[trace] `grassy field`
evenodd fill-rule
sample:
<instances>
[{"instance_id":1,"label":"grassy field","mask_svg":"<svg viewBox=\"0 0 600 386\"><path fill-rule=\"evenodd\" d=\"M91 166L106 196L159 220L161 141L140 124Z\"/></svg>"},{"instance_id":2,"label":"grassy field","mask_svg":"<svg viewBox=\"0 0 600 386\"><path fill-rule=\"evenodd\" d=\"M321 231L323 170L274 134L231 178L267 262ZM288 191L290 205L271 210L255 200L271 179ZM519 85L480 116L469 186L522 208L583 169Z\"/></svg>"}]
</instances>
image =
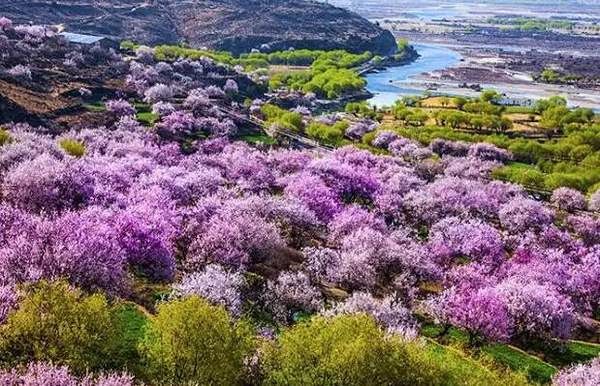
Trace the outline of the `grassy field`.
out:
<instances>
[{"instance_id":1,"label":"grassy field","mask_svg":"<svg viewBox=\"0 0 600 386\"><path fill-rule=\"evenodd\" d=\"M533 347L527 351L509 344L493 343L470 347L468 335L463 331L453 327L448 330L446 334L442 335L443 329L440 325L425 324L422 329L423 335L445 346L457 347L476 356L483 355L490 358L496 364L527 375L528 380L536 383L543 384L550 382L552 376L556 373L558 368L588 361L600 355L600 344L578 341L569 341L564 344L553 347Z\"/></svg>"}]
</instances>

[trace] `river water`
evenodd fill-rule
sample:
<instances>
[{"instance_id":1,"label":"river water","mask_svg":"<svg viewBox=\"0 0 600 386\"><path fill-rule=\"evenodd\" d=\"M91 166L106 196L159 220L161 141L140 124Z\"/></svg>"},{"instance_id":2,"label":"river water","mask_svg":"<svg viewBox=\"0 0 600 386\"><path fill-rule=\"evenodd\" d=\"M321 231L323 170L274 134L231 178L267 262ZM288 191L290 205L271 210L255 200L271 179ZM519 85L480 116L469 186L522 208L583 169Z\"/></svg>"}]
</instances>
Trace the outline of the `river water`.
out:
<instances>
[{"instance_id":1,"label":"river water","mask_svg":"<svg viewBox=\"0 0 600 386\"><path fill-rule=\"evenodd\" d=\"M389 106L402 96L419 95L423 94L423 90L413 89L407 86L412 77L428 72L431 72L448 68L457 65L461 59L461 55L452 49L437 45L419 44L414 44L414 47L421 56L415 61L407 65L388 68L379 72L369 74L365 77L367 82L367 90L374 94L373 98L368 101L375 106Z\"/></svg>"}]
</instances>

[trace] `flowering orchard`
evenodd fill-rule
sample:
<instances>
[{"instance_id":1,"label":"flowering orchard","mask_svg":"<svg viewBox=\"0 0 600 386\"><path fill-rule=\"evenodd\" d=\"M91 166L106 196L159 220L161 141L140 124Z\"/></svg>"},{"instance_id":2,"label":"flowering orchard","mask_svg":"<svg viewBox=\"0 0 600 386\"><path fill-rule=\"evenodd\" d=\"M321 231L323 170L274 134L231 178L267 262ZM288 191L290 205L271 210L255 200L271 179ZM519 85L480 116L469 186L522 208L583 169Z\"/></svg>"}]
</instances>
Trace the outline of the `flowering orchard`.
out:
<instances>
[{"instance_id":1,"label":"flowering orchard","mask_svg":"<svg viewBox=\"0 0 600 386\"><path fill-rule=\"evenodd\" d=\"M199 334L198 324L220 332L228 348L222 355L231 371L224 380L260 379L260 363L280 354L256 344L257 334L249 331L248 319L263 331L261 340L273 340L275 332L315 313L315 328L344 328L318 318L345 318L357 314L368 314L379 329L372 339L386 347L390 344L380 333L411 342L419 341L423 325L433 323L466 331L473 346L485 342L504 342L526 348L532 343L561 348L569 339L585 337L598 314L600 295L600 218L583 208L598 208L598 193L589 200L574 190L557 189L548 203L535 200L519 185L490 180L491 170L511 159L511 154L491 145L434 141L429 148L386 131L377 135L372 144L388 151L378 155L349 145L327 153L279 148L263 150L235 140L240 125L216 108L225 104L235 109L239 84L210 59L159 62L143 51L129 65L126 85L138 98L151 104L160 121L153 127L144 127L135 120L136 107L119 97L106 103L106 126L64 132L57 136L23 123L4 126L9 139L0 145L0 325L0 349L11 353L9 364L18 366L0 373L3 385L27 385L50 379L57 385L132 385L135 380L121 370L143 374L139 380L163 379L167 383L202 380L219 384L206 363L197 368L194 354L220 345ZM138 355L148 360L148 373L130 365L99 365L100 370L117 370L92 376L68 369L81 358L52 364L57 359L25 348L2 346L29 307L39 303L42 310L62 309L53 316L75 311L59 303L60 296L50 299L28 289L32 284L58 281L84 292L73 297L109 314L119 301L141 302L141 288L162 288L157 317L153 318ZM561 371L553 381L558 385L587 385L586 379L598 379L598 360ZM190 354L159 342L175 344L182 333L191 335L186 344L197 344ZM75 156L60 145L64 138L78 142L85 148ZM351 132L360 135L373 129L367 123L351 126ZM224 85L206 85L206 78L219 78ZM12 25L0 19L0 30L12 31ZM282 334L281 349L294 340ZM414 358L411 354L384 351L389 354ZM40 40L37 31L21 32ZM216 362L221 353L211 351ZM118 328L109 324L98 329Z\"/></svg>"}]
</instances>

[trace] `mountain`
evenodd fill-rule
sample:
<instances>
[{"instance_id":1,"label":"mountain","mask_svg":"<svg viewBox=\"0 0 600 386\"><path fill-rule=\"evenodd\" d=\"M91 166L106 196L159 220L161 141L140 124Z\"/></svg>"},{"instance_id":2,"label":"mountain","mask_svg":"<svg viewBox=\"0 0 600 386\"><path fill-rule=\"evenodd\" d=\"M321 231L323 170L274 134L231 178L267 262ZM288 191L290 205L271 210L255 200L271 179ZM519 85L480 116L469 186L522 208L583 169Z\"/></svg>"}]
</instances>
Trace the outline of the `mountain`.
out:
<instances>
[{"instance_id":1,"label":"mountain","mask_svg":"<svg viewBox=\"0 0 600 386\"><path fill-rule=\"evenodd\" d=\"M162 44L186 43L192 46L226 50L235 53L247 52L266 44L272 49L302 48L321 49L345 49L352 52L370 51L384 55L392 53L397 46L392 34L352 12L322 2L299 0L52 0L26 1L0 2L0 14L20 23L51 24L63 24L68 31L114 37L151 45Z\"/></svg>"}]
</instances>

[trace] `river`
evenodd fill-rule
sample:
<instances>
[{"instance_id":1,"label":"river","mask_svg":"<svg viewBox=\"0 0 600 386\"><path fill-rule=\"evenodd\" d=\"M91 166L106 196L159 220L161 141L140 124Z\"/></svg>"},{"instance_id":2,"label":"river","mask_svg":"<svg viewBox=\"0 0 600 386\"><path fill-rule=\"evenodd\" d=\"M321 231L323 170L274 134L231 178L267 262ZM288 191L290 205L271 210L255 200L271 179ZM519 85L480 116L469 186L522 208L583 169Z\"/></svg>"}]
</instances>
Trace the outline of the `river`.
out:
<instances>
[{"instance_id":1,"label":"river","mask_svg":"<svg viewBox=\"0 0 600 386\"><path fill-rule=\"evenodd\" d=\"M420 56L417 60L407 65L394 67L390 67L384 70L366 75L367 89L375 96L368 101L375 106L389 106L402 96L423 94L423 90L414 89L404 86L413 77L426 72L430 72L445 69L454 66L459 63L461 59L461 55L452 49L437 45L421 44L413 44Z\"/></svg>"},{"instance_id":2,"label":"river","mask_svg":"<svg viewBox=\"0 0 600 386\"><path fill-rule=\"evenodd\" d=\"M426 92L425 85L422 81L415 81L414 78L422 74L450 68L459 64L462 58L461 54L447 47L441 45L414 43L414 47L421 56L415 61L406 65L387 68L378 72L367 74L365 78L367 82L367 90L375 96L368 101L372 105L380 107L393 105L395 101L404 96L417 96L422 95ZM489 83L481 83L482 88L494 89L509 98L517 100L535 100L549 97L555 95L560 95L566 98L570 107L586 107L600 113L600 94L593 90L575 89L567 86L542 84L529 81L525 81L519 84L497 83L491 78ZM458 87L451 82L437 89L437 93L448 95L459 95L467 97L477 97L479 92ZM416 89L416 85L423 86Z\"/></svg>"}]
</instances>

